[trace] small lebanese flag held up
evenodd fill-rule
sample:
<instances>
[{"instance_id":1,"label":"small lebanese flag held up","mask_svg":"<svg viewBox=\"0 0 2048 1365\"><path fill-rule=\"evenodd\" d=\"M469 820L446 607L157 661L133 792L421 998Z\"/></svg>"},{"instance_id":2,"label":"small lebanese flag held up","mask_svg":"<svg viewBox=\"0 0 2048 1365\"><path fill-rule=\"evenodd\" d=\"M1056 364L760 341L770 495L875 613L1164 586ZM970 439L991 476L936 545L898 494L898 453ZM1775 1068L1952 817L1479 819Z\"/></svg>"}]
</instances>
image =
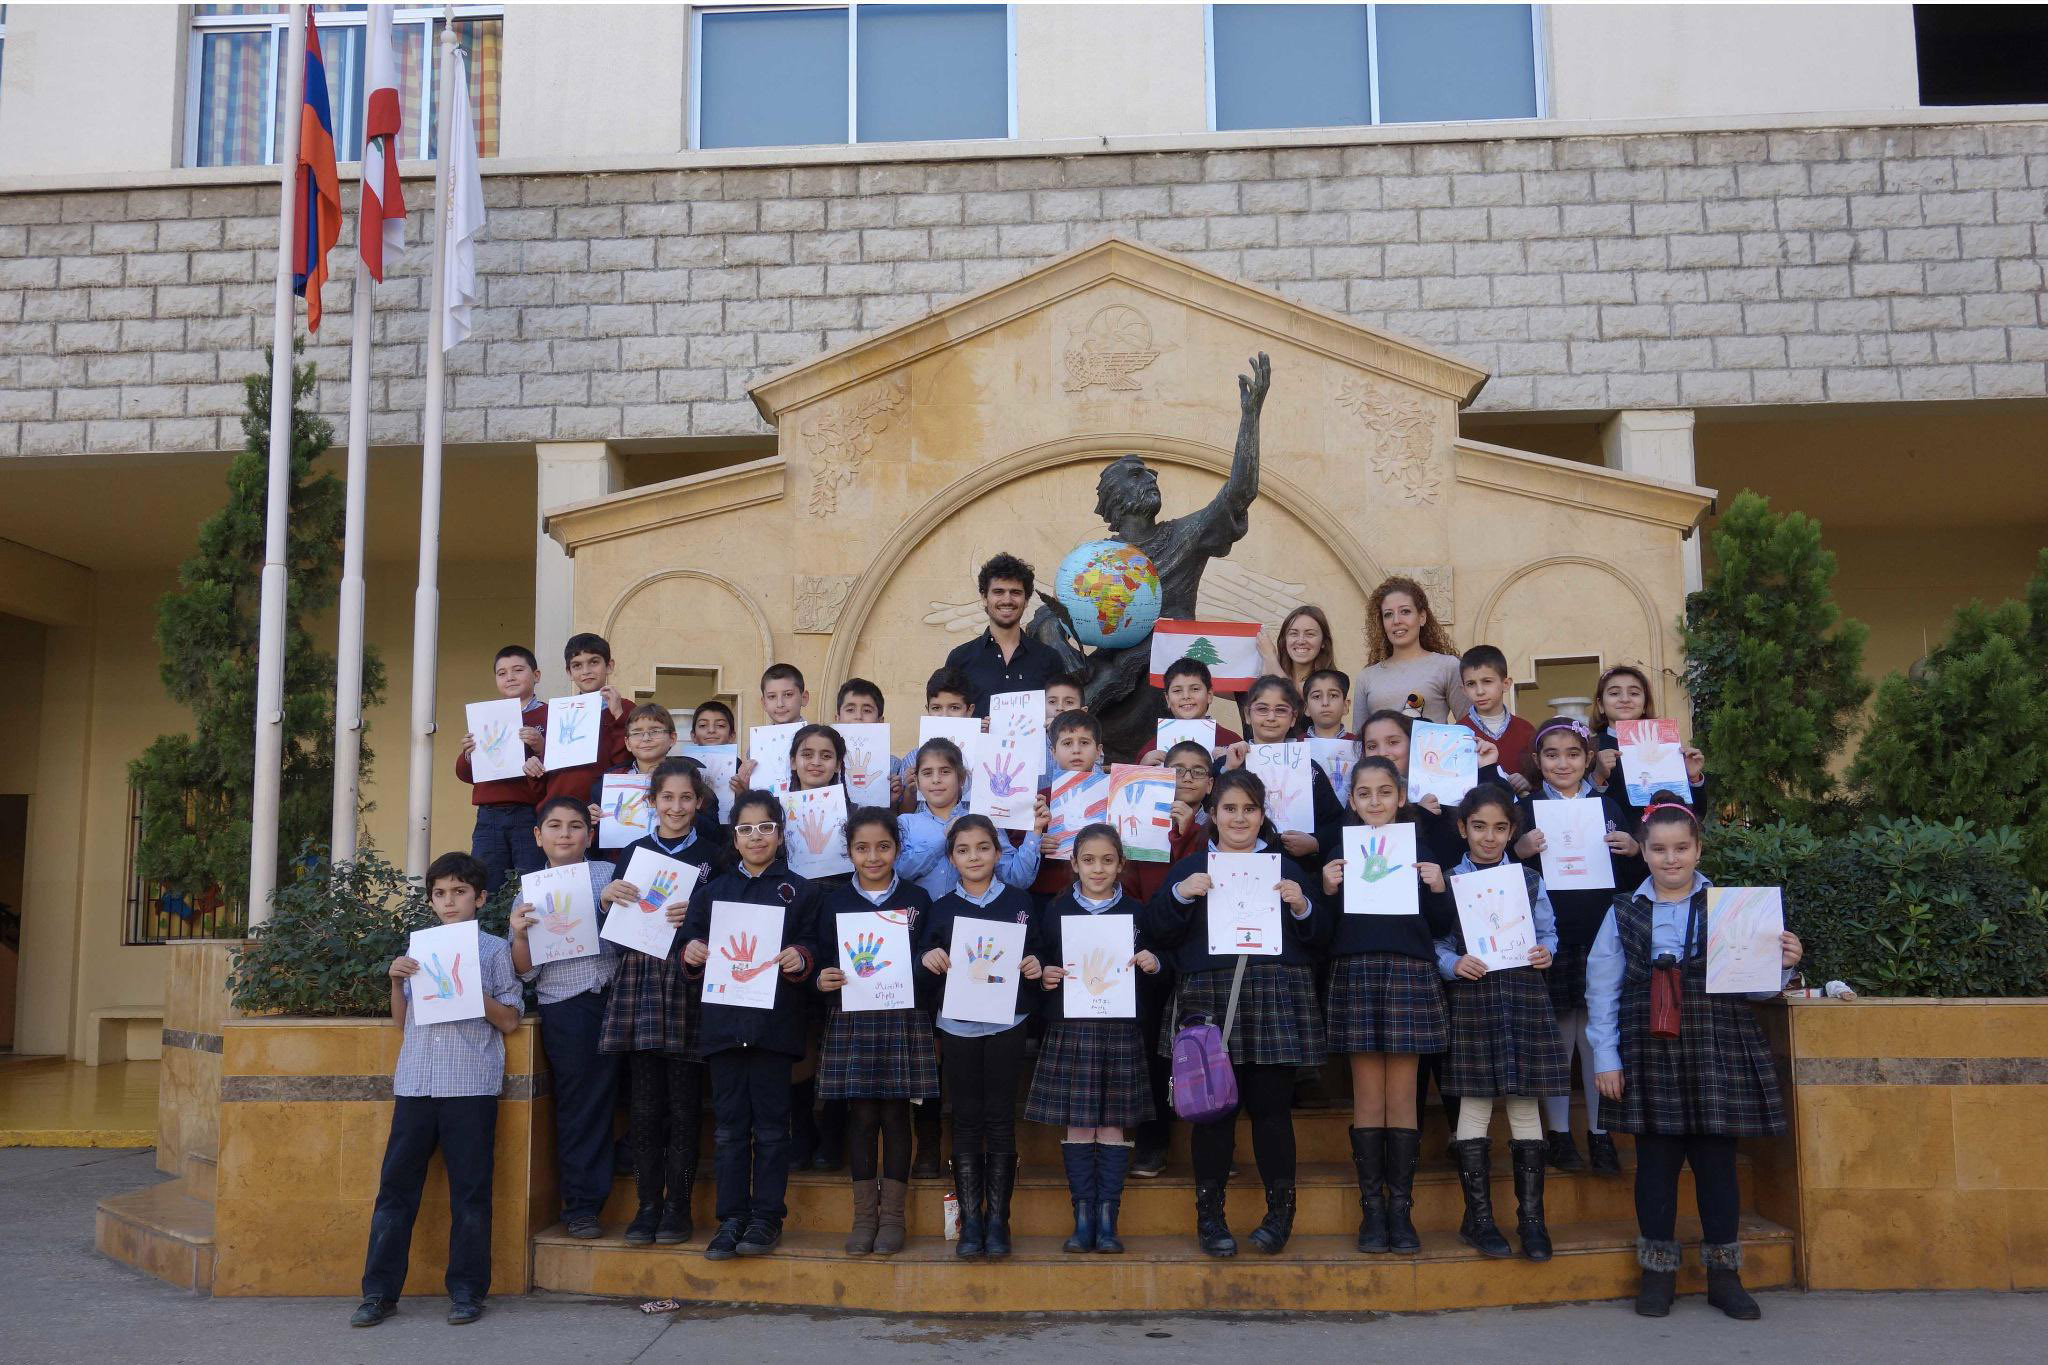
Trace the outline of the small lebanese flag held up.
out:
<instances>
[{"instance_id":1,"label":"small lebanese flag held up","mask_svg":"<svg viewBox=\"0 0 2048 1365\"><path fill-rule=\"evenodd\" d=\"M1183 656L1204 663L1211 672L1213 689L1219 693L1247 689L1260 673L1258 642L1261 625L1251 622L1161 620L1155 626L1150 647L1150 681L1153 686L1164 686L1164 671Z\"/></svg>"},{"instance_id":2,"label":"small lebanese flag held up","mask_svg":"<svg viewBox=\"0 0 2048 1365\"><path fill-rule=\"evenodd\" d=\"M372 279L384 280L384 253L404 249L406 209L399 175L401 114L396 55L392 37L392 5L371 5L366 40L366 98L358 238L361 258Z\"/></svg>"},{"instance_id":3,"label":"small lebanese flag held up","mask_svg":"<svg viewBox=\"0 0 2048 1365\"><path fill-rule=\"evenodd\" d=\"M294 291L306 299L308 332L316 334L322 317L321 291L327 278L327 255L340 235L342 215L327 84L315 20L310 10L307 14L303 104L296 172L297 216L296 240L292 243Z\"/></svg>"}]
</instances>

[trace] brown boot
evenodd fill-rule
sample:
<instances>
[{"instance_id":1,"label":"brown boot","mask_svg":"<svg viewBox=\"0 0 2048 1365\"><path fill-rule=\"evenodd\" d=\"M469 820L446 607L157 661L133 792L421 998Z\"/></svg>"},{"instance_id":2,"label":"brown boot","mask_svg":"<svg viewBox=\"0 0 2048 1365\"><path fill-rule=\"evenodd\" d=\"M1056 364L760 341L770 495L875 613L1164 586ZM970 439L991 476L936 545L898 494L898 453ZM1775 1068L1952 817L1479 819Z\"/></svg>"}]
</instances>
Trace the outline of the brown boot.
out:
<instances>
[{"instance_id":1,"label":"brown boot","mask_svg":"<svg viewBox=\"0 0 2048 1365\"><path fill-rule=\"evenodd\" d=\"M851 1255L866 1255L874 1250L878 1232L878 1186L874 1180L853 1182L853 1212L852 1227L844 1245L844 1250Z\"/></svg>"},{"instance_id":2,"label":"brown boot","mask_svg":"<svg viewBox=\"0 0 2048 1365\"><path fill-rule=\"evenodd\" d=\"M878 1210L878 1226L873 1245L874 1253L878 1255L892 1255L902 1250L906 1240L906 1204L908 1188L907 1182L883 1178L880 1182Z\"/></svg>"}]
</instances>

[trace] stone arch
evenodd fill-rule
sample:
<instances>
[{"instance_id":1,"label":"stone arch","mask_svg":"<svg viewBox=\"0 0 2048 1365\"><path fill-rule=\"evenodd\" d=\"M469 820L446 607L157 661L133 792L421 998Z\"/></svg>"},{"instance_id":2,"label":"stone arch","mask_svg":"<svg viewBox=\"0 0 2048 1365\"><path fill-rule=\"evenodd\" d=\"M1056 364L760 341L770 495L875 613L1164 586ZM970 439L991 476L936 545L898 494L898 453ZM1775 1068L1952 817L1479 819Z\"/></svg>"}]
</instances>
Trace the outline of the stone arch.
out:
<instances>
[{"instance_id":1,"label":"stone arch","mask_svg":"<svg viewBox=\"0 0 2048 1365\"><path fill-rule=\"evenodd\" d=\"M1612 579L1623 588L1641 613L1646 651L1643 661L1654 677L1665 677L1665 626L1657 617L1654 598L1638 579L1607 560L1579 554L1564 554L1535 559L1507 573L1489 590L1475 618L1473 640L1496 640L1500 633L1496 615L1509 592L1524 581L1561 568L1583 568ZM1612 662L1613 650L1600 650L1603 661ZM1510 650L1510 668L1515 668L1515 657Z\"/></svg>"},{"instance_id":2,"label":"stone arch","mask_svg":"<svg viewBox=\"0 0 2048 1365\"><path fill-rule=\"evenodd\" d=\"M692 568L671 568L651 572L625 587L614 599L604 617L604 635L613 645L615 657L646 660L645 688L657 686L659 667L692 664L698 662L673 656L658 643L634 642L638 647L630 647L621 641L621 626L636 600L672 581L687 580L713 588L730 600L737 622L751 626L758 645L758 657L753 669L756 674L774 659L773 633L765 610L745 588L723 576ZM702 616L707 606L704 597L692 598L692 610ZM739 677L747 671L741 668L732 674ZM632 690L622 684L621 691ZM714 665L725 661L711 660Z\"/></svg>"}]
</instances>

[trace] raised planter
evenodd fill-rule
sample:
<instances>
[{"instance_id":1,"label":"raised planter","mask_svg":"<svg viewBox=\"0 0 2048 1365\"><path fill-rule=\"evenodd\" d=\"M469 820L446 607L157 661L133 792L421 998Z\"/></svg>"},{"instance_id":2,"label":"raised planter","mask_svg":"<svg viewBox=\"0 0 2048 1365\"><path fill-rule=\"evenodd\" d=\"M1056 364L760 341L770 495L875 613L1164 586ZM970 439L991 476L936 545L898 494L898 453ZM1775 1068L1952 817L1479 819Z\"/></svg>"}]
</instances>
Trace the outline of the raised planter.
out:
<instances>
[{"instance_id":1,"label":"raised planter","mask_svg":"<svg viewBox=\"0 0 2048 1365\"><path fill-rule=\"evenodd\" d=\"M1777 1027L1789 1060L1788 1080L1795 1116L1793 1171L1768 1173L1758 1162L1758 1211L1797 1228L1801 1283L1808 1289L2037 1289L2048 1287L2048 1071L2048 999L1790 1000Z\"/></svg>"}]
</instances>

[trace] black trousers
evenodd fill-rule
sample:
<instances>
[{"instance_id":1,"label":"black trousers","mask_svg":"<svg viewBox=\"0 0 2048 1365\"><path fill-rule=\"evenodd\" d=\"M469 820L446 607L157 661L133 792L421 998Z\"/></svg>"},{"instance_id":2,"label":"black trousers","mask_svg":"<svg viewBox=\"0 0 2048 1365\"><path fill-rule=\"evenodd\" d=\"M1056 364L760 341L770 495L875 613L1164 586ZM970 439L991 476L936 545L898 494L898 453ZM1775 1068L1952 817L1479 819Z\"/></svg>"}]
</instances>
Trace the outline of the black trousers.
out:
<instances>
[{"instance_id":1,"label":"black trousers","mask_svg":"<svg viewBox=\"0 0 2048 1365\"><path fill-rule=\"evenodd\" d=\"M1139 973L1137 980L1137 1012L1156 1117L1139 1125L1132 1136L1138 1149L1164 1151L1169 1142L1172 1119L1171 1080L1172 1059L1159 1053L1161 1033L1168 1026L1165 1017L1172 996L1173 978L1169 971L1149 975Z\"/></svg>"},{"instance_id":2,"label":"black trousers","mask_svg":"<svg viewBox=\"0 0 2048 1365\"><path fill-rule=\"evenodd\" d=\"M1678 1185L1682 1166L1690 1162L1694 1175L1697 1205L1705 1244L1726 1244L1738 1241L1740 1194L1737 1173L1737 1140L1732 1137L1697 1135L1671 1136L1646 1134L1635 1137L1636 1162L1635 1199L1640 1235L1649 1240L1669 1241L1674 1239Z\"/></svg>"},{"instance_id":3,"label":"black trousers","mask_svg":"<svg viewBox=\"0 0 2048 1365\"><path fill-rule=\"evenodd\" d=\"M1292 1184L1296 1177L1296 1144L1291 1115L1297 1067L1290 1065L1239 1064L1235 1068L1241 1110L1250 1116L1254 1155L1261 1180L1266 1185ZM1192 1126L1191 1153L1197 1183L1218 1183L1227 1179L1234 1157L1236 1115L1237 1111L1210 1122Z\"/></svg>"},{"instance_id":4,"label":"black trousers","mask_svg":"<svg viewBox=\"0 0 2048 1365\"><path fill-rule=\"evenodd\" d=\"M911 1103L906 1099L854 1099L844 1102L848 1111L847 1150L850 1177L854 1182L872 1181L880 1177L907 1182L911 1163Z\"/></svg>"},{"instance_id":5,"label":"black trousers","mask_svg":"<svg viewBox=\"0 0 2048 1365\"><path fill-rule=\"evenodd\" d=\"M780 1221L786 1217L791 1134L790 1075L796 1058L755 1048L736 1048L714 1053L706 1059L712 1086L716 1179L716 1217L721 1221L759 1218Z\"/></svg>"},{"instance_id":6,"label":"black trousers","mask_svg":"<svg viewBox=\"0 0 2048 1365\"><path fill-rule=\"evenodd\" d=\"M534 839L535 813L531 806L509 803L476 807L471 852L486 868L488 888L494 892L523 873L540 870L545 864L545 858Z\"/></svg>"},{"instance_id":7,"label":"black trousers","mask_svg":"<svg viewBox=\"0 0 2048 1365\"><path fill-rule=\"evenodd\" d=\"M452 1300L480 1303L488 1294L491 1269L491 1208L497 1095L453 1098L397 1097L374 1208L362 1282L362 1297L398 1301L408 1274L410 1242L431 1157L438 1146L443 1155L449 1184L450 1226L445 1284Z\"/></svg>"},{"instance_id":8,"label":"black trousers","mask_svg":"<svg viewBox=\"0 0 2048 1365\"><path fill-rule=\"evenodd\" d=\"M651 1051L626 1053L629 1082L629 1124L638 1196L642 1203L660 1202L665 1196L674 1200L698 1164L703 1110L704 1067L701 1063L670 1054Z\"/></svg>"},{"instance_id":9,"label":"black trousers","mask_svg":"<svg viewBox=\"0 0 2048 1365\"><path fill-rule=\"evenodd\" d=\"M957 1154L1009 1154L1017 1151L1015 1130L1017 1091L1025 1054L1026 1028L1021 1024L995 1034L970 1038L939 1031L941 1059L946 1094L953 1116L953 1151Z\"/></svg>"},{"instance_id":10,"label":"black trousers","mask_svg":"<svg viewBox=\"0 0 2048 1365\"><path fill-rule=\"evenodd\" d=\"M598 1051L607 992L592 990L556 1003L540 1003L541 1037L550 1072L561 1204L565 1218L600 1213L609 1195L613 1178L613 1113L619 1055Z\"/></svg>"}]
</instances>

